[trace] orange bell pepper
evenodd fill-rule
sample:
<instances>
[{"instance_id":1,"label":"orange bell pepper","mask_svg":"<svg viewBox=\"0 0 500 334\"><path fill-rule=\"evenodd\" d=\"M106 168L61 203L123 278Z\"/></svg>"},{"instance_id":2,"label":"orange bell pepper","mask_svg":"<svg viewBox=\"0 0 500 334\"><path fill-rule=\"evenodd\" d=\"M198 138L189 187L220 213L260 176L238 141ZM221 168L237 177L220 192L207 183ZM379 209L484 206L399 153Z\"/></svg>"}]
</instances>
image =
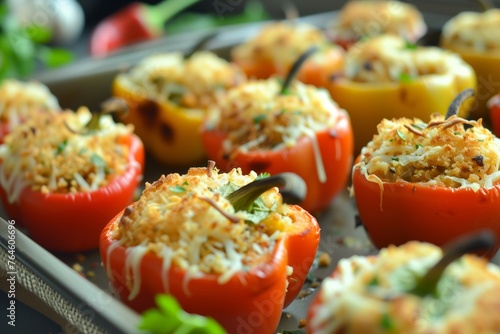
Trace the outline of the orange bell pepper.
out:
<instances>
[{"instance_id":1,"label":"orange bell pepper","mask_svg":"<svg viewBox=\"0 0 500 334\"><path fill-rule=\"evenodd\" d=\"M277 22L266 26L255 36L250 40L233 48L231 52L231 60L241 68L249 78L258 79L266 79L274 75L284 77L288 72L297 58L310 47L317 46L320 50L306 61L296 76L299 81L321 87L327 81L330 74L340 70L343 65L343 50L335 44L330 44L321 30L307 24L299 23Z\"/></svg>"}]
</instances>

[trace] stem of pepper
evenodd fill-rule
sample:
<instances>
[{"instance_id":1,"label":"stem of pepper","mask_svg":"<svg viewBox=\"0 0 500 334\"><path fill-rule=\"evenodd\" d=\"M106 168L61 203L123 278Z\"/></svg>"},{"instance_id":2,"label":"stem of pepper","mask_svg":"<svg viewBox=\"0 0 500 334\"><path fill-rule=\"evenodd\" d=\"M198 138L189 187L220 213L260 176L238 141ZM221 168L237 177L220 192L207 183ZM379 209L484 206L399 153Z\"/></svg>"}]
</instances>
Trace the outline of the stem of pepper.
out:
<instances>
[{"instance_id":1,"label":"stem of pepper","mask_svg":"<svg viewBox=\"0 0 500 334\"><path fill-rule=\"evenodd\" d=\"M461 104L469 98L475 95L475 93L473 89L469 88L459 93L451 103L447 111L445 118L446 119L454 115L458 115L458 114Z\"/></svg>"},{"instance_id":2,"label":"stem of pepper","mask_svg":"<svg viewBox=\"0 0 500 334\"><path fill-rule=\"evenodd\" d=\"M492 248L495 245L496 241L495 235L489 230L485 230L472 235L468 235L464 237L460 238L444 248L442 257L435 265L430 268L424 276L419 279L415 287L409 292L422 297L431 294L435 294L437 285L441 277L447 266L459 258L464 254L480 250Z\"/></svg>"},{"instance_id":3,"label":"stem of pepper","mask_svg":"<svg viewBox=\"0 0 500 334\"><path fill-rule=\"evenodd\" d=\"M478 3L483 11L486 11L490 9L495 8L495 7L491 0L477 0Z\"/></svg>"},{"instance_id":4,"label":"stem of pepper","mask_svg":"<svg viewBox=\"0 0 500 334\"><path fill-rule=\"evenodd\" d=\"M284 81L281 89L279 95L283 95L287 94L289 86L298 73L298 72L305 61L306 59L318 50L318 46L312 46L301 55L295 62L292 66L287 75Z\"/></svg>"},{"instance_id":5,"label":"stem of pepper","mask_svg":"<svg viewBox=\"0 0 500 334\"><path fill-rule=\"evenodd\" d=\"M280 192L285 202L291 204L297 204L303 201L307 191L307 187L304 180L296 174L292 173L281 173L271 176L256 180L238 189L230 194L226 197L234 207L235 211L245 210L264 192L274 187L281 187Z\"/></svg>"}]
</instances>

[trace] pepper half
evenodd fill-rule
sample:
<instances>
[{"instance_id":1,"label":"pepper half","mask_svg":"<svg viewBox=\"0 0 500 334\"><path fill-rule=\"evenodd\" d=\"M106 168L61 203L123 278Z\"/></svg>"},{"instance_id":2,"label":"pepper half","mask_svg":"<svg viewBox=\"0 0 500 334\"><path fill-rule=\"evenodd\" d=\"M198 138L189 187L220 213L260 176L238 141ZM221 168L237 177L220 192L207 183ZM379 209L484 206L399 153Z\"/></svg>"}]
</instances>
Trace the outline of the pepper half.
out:
<instances>
[{"instance_id":1,"label":"pepper half","mask_svg":"<svg viewBox=\"0 0 500 334\"><path fill-rule=\"evenodd\" d=\"M231 54L231 60L236 64L241 67L248 77L254 79L266 79L274 75L284 77L289 71L296 59L304 52L311 47L316 46L319 50L303 64L296 78L302 82L320 87L326 83L330 74L341 70L344 60L344 51L336 45L329 42L321 30L311 25L303 23L276 22L265 26L256 36L232 49Z\"/></svg>"},{"instance_id":2,"label":"pepper half","mask_svg":"<svg viewBox=\"0 0 500 334\"><path fill-rule=\"evenodd\" d=\"M316 253L319 242L319 224L309 213L294 205L285 207L286 219L279 218L272 213L259 223L261 233L266 233L272 239L276 238L277 231L282 231L271 248L259 242L251 248L262 252L262 258L248 267L228 272L205 272L198 269L206 265L207 250L216 247L220 251L231 248L228 258L239 258L242 246L232 245L223 235L223 230L219 230L218 224L242 224L236 221L230 222L226 221L239 216L239 211L233 212L218 195L212 196L208 192L218 192L234 182L241 185L241 171L235 170L228 174L219 174L216 170L191 168L186 176L169 175L146 187L144 195L161 201L170 197L173 201L166 208L175 214L164 220L154 220L155 230L148 230L149 218L137 219L133 212L153 212L157 202L137 202L114 217L101 234L100 251L111 285L123 302L140 312L153 306L157 294L166 293L175 297L186 312L212 317L230 333L274 333L279 323L283 308L296 297L306 277ZM209 210L220 210L213 222L207 225L201 222L192 230L193 238L202 238L207 248L202 251L194 243L189 244L187 263L179 259L185 256L169 243L175 243L175 232L169 228L168 221L181 219L175 225L182 224L182 236L187 231L183 229L192 223L183 223L183 212L193 212L189 219L193 222L201 215L213 217ZM134 246L126 244L130 241L127 230L133 231L131 226L141 227L141 232L132 234L139 244ZM254 223L245 222L250 225L228 225L237 229L252 230ZM141 234L148 238L150 247L137 239ZM222 188L215 186L214 180L226 180ZM241 236L234 241L244 243L246 239ZM160 246L155 245L159 239L167 241ZM279 203L270 203L271 207L281 207ZM265 204L271 197L267 195L263 199ZM191 187L198 189L199 193L192 192ZM252 173L251 178L255 178L256 174ZM184 241L179 241L180 248ZM218 232L212 234L211 229ZM217 261L218 256L212 260Z\"/></svg>"},{"instance_id":3,"label":"pepper half","mask_svg":"<svg viewBox=\"0 0 500 334\"><path fill-rule=\"evenodd\" d=\"M201 125L207 110L224 90L237 84L245 79L244 75L239 69L213 54L208 52L199 52L194 54L186 60L178 53L156 55L145 59L130 71L119 75L115 79L112 87L113 95L124 99L128 103L129 113L123 118L123 122L134 124L135 132L143 141L147 151L159 162L170 166L183 167L195 165L203 161L206 155L199 133Z\"/></svg>"},{"instance_id":4,"label":"pepper half","mask_svg":"<svg viewBox=\"0 0 500 334\"><path fill-rule=\"evenodd\" d=\"M88 140L87 149L95 152L87 163L91 165L98 165L110 179L106 184L97 188L77 191L68 191L60 189L77 187L76 181L70 181L61 177L52 185L59 190L48 189L51 182L36 188L24 177L36 174L41 165L36 165L37 154L48 154L48 149L35 145L23 149L32 155L35 163L31 170L20 168L24 164L17 154L17 150L12 154L6 146L12 146L18 135L30 136L25 133L33 130L33 135L50 136L51 130L46 130L55 125L51 120L52 116L47 115L42 122L46 126L43 130L31 127L31 122L21 125L6 137L6 142L2 147L2 156L0 196L8 215L26 228L31 238L44 247L53 251L74 252L98 248L100 233L110 218L125 206L132 202L134 194L141 180L145 157L142 142L134 133L124 131L123 134L117 134L114 146L116 150L126 152L123 169L120 173L107 170L100 148L93 147L95 140ZM67 138L52 149L54 161L70 146L71 137L88 136L78 134ZM71 161L78 157L67 155L62 162L70 168L76 166ZM44 177L44 173L38 173L37 180ZM54 117L63 117L68 111ZM6 161L5 149L10 160ZM53 131L61 131L60 127ZM49 168L54 172L55 167ZM98 177L96 173L94 180Z\"/></svg>"},{"instance_id":5,"label":"pepper half","mask_svg":"<svg viewBox=\"0 0 500 334\"><path fill-rule=\"evenodd\" d=\"M477 79L476 99L471 109L471 116L476 119L481 117L488 121L490 116L487 105L488 100L500 90L500 44L497 38L500 21L500 9L490 9L481 13L473 12L463 12L452 18L443 26L440 44L442 48L455 52L461 56L475 71Z\"/></svg>"},{"instance_id":6,"label":"pepper half","mask_svg":"<svg viewBox=\"0 0 500 334\"><path fill-rule=\"evenodd\" d=\"M325 86L339 106L349 112L355 137L355 154L359 153L362 147L370 141L378 123L384 118L415 117L426 120L432 113L445 113L450 103L458 93L467 88L476 88L476 79L473 69L458 56L434 47L421 47L410 44L397 36L382 35L358 43L348 51L343 75L333 77L330 83ZM465 117L470 107L465 105L461 115Z\"/></svg>"},{"instance_id":7,"label":"pepper half","mask_svg":"<svg viewBox=\"0 0 500 334\"><path fill-rule=\"evenodd\" d=\"M202 129L202 140L208 155L224 171L238 166L244 171L268 172L272 175L283 172L294 172L306 181L308 188L306 199L300 205L308 211L313 212L326 208L337 194L344 188L349 177L352 161L353 135L349 116L333 102L326 92L315 87L296 82L283 94L279 94L281 87L278 80L273 78L246 83L230 90L219 103L213 118L209 116Z\"/></svg>"},{"instance_id":8,"label":"pepper half","mask_svg":"<svg viewBox=\"0 0 500 334\"><path fill-rule=\"evenodd\" d=\"M499 140L487 129L483 127L481 121L469 121L454 115L446 119L437 113L428 124L416 119L385 120L378 126L379 132L370 143L364 148L353 168L352 184L360 218L374 244L380 248L393 244L400 245L411 240L425 241L441 246L462 235L469 234L482 229L491 229L500 239L500 212L497 208L500 204L500 173L497 166L500 162ZM500 246L498 242L486 255L492 257Z\"/></svg>"}]
</instances>

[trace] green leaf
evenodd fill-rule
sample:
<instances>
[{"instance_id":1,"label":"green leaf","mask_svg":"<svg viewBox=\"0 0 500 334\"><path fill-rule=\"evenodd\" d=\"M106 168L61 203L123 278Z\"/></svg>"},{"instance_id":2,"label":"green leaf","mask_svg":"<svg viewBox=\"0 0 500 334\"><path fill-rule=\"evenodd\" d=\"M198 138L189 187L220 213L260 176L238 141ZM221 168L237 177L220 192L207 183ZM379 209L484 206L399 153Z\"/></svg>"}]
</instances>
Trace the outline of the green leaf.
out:
<instances>
[{"instance_id":1,"label":"green leaf","mask_svg":"<svg viewBox=\"0 0 500 334\"><path fill-rule=\"evenodd\" d=\"M183 187L178 185L174 186L173 186L169 188L169 190L175 193L182 193L186 191L187 190Z\"/></svg>"},{"instance_id":2,"label":"green leaf","mask_svg":"<svg viewBox=\"0 0 500 334\"><path fill-rule=\"evenodd\" d=\"M228 183L219 188L219 190L218 192L224 197L226 197L233 192L240 188L240 187L233 183L229 182Z\"/></svg>"},{"instance_id":3,"label":"green leaf","mask_svg":"<svg viewBox=\"0 0 500 334\"><path fill-rule=\"evenodd\" d=\"M106 168L106 163L103 159L102 157L95 153L94 152L91 156L91 161L96 167L101 168Z\"/></svg>"},{"instance_id":4,"label":"green leaf","mask_svg":"<svg viewBox=\"0 0 500 334\"><path fill-rule=\"evenodd\" d=\"M380 326L386 331L392 331L394 328L394 322L392 318L386 313L385 312L382 316Z\"/></svg>"},{"instance_id":5,"label":"green leaf","mask_svg":"<svg viewBox=\"0 0 500 334\"><path fill-rule=\"evenodd\" d=\"M173 296L162 294L156 295L156 303L159 308L146 310L142 315L139 325L139 330L145 330L152 334L185 333L212 334L225 334L226 332L214 319L198 315L190 314L184 311Z\"/></svg>"},{"instance_id":6,"label":"green leaf","mask_svg":"<svg viewBox=\"0 0 500 334\"><path fill-rule=\"evenodd\" d=\"M52 38L52 34L51 30L46 27L33 25L34 26L29 26L24 28L25 34L29 37L32 42L40 44L49 43Z\"/></svg>"},{"instance_id":7,"label":"green leaf","mask_svg":"<svg viewBox=\"0 0 500 334\"><path fill-rule=\"evenodd\" d=\"M57 149L56 154L58 154L62 153L62 152L65 148L66 147L68 142L66 138L65 140L57 145Z\"/></svg>"},{"instance_id":8,"label":"green leaf","mask_svg":"<svg viewBox=\"0 0 500 334\"><path fill-rule=\"evenodd\" d=\"M64 65L73 61L74 57L73 53L65 49L61 48L53 48L44 47L40 48L39 57L44 64L50 68L53 68Z\"/></svg>"},{"instance_id":9,"label":"green leaf","mask_svg":"<svg viewBox=\"0 0 500 334\"><path fill-rule=\"evenodd\" d=\"M260 114L258 115L253 118L253 122L254 124L258 124L266 119L268 117L264 114Z\"/></svg>"},{"instance_id":10,"label":"green leaf","mask_svg":"<svg viewBox=\"0 0 500 334\"><path fill-rule=\"evenodd\" d=\"M412 50L416 50L418 47L418 45L410 42L411 41L406 41L405 44L405 49Z\"/></svg>"},{"instance_id":11,"label":"green leaf","mask_svg":"<svg viewBox=\"0 0 500 334\"><path fill-rule=\"evenodd\" d=\"M399 77L399 81L402 83L411 83L415 81L415 77L407 73L400 73Z\"/></svg>"}]
</instances>

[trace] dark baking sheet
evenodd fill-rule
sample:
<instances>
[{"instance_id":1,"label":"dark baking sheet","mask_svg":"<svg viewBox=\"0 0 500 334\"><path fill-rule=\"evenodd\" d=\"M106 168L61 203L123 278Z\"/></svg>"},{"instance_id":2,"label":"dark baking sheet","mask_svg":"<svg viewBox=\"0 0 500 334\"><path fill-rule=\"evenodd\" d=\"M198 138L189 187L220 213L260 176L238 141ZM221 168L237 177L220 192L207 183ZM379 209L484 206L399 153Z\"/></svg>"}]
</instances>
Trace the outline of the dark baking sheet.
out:
<instances>
[{"instance_id":1,"label":"dark baking sheet","mask_svg":"<svg viewBox=\"0 0 500 334\"><path fill-rule=\"evenodd\" d=\"M205 35L198 33L188 33L132 47L110 58L102 59L86 59L72 65L53 71L39 74L36 78L48 85L50 89L59 99L62 107L74 109L84 104L92 109L97 109L102 101L111 96L111 82L118 73L130 67L149 54L174 50L187 52ZM325 276L329 275L339 259L355 255L364 255L376 252L367 237L362 227L357 227L355 223L356 207L346 190L336 198L326 210L317 216L322 229L319 252L329 254L332 260L328 265L315 267L311 272L310 278L299 297L284 312L277 332L298 330L301 326L301 320L305 318L308 307L316 290L316 286ZM90 283L106 293L111 294L98 251L76 254L53 254L60 260L86 279L82 282L71 282L67 286L75 291L81 288L82 284ZM218 29L216 36L206 44L206 48L215 52L222 56L227 56L230 48L234 45L256 33L261 28L262 23ZM449 17L443 15L427 14L425 18L429 26L429 34L424 41L427 45L436 43L439 35L439 29ZM175 171L183 174L186 170L174 170L158 164L148 157L147 161L144 181L154 182L160 175ZM335 16L335 11L299 19L322 27ZM498 253L493 262L500 263L500 257ZM0 216L7 218L1 211Z\"/></svg>"}]
</instances>

